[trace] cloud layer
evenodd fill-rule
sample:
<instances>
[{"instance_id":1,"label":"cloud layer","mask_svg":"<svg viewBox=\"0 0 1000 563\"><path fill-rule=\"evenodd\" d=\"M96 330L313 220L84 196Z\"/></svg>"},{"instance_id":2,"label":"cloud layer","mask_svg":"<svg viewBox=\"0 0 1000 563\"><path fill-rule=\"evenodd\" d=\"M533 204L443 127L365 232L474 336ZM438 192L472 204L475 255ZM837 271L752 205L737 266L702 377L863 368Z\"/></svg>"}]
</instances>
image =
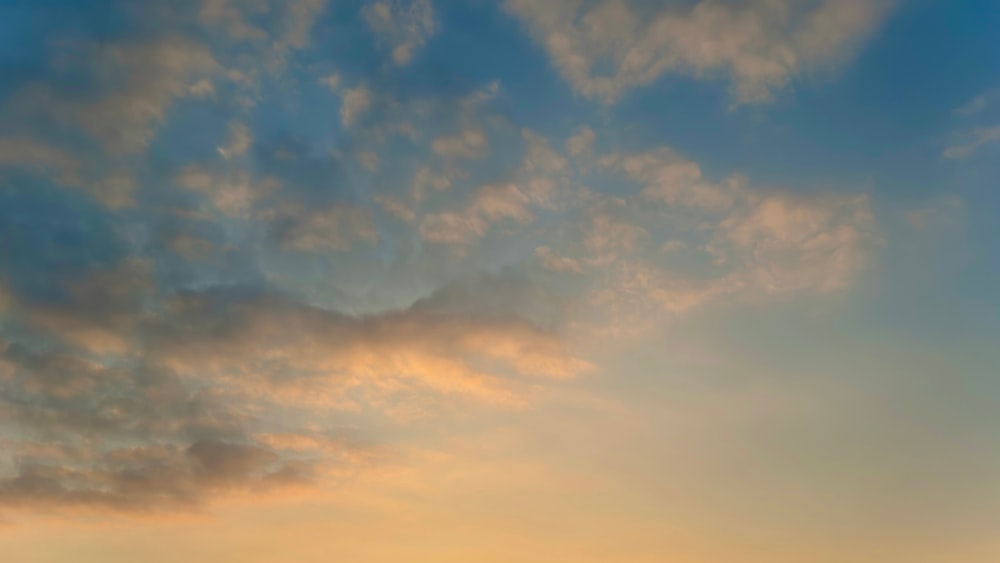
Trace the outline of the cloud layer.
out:
<instances>
[{"instance_id":1,"label":"cloud layer","mask_svg":"<svg viewBox=\"0 0 1000 563\"><path fill-rule=\"evenodd\" d=\"M344 474L369 468L377 449L417 423L463 412L526 412L553 390L605 371L594 356L601 346L711 307L847 292L877 255L881 239L868 194L847 190L816 192L797 185L763 187L735 170L710 174L696 159L660 142L617 143L624 131L578 115L558 126L525 127L502 82L490 76L450 81L447 68L421 67L421 51L445 29L429 0L329 3L316 0L204 1L116 11L122 27L97 38L66 32L16 70L0 111L0 473L0 511L102 509L125 511L190 510L227 494L336 483ZM624 1L531 3L511 0L503 9L519 18L579 94L608 104L667 73L730 77L737 102L763 102L798 75L846 57L889 7L881 2L704 2L662 10ZM405 83L400 76L432 76L431 85Z\"/></svg>"},{"instance_id":2,"label":"cloud layer","mask_svg":"<svg viewBox=\"0 0 1000 563\"><path fill-rule=\"evenodd\" d=\"M873 31L891 5L892 1L832 0L813 2L786 0L763 2L722 2L710 0L661 7L627 0L604 0L586 4L576 0L560 0L542 3L525 0L508 0L504 7L523 22L574 90L586 97L609 103L635 87L649 84L667 72L699 76L723 74L731 78L733 98L741 104L768 101L795 76L842 60Z\"/></svg>"}]
</instances>

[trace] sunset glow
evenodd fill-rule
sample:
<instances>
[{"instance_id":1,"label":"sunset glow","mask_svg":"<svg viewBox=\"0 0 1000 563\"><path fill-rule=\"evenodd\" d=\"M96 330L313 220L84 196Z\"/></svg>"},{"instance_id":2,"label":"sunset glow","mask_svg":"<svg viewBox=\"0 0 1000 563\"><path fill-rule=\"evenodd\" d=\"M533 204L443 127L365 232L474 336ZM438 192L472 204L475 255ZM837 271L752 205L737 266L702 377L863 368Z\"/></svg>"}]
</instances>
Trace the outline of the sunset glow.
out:
<instances>
[{"instance_id":1,"label":"sunset glow","mask_svg":"<svg viewBox=\"0 0 1000 563\"><path fill-rule=\"evenodd\" d=\"M1000 550L1000 2L893 0L7 0L0 3L0 563L997 563Z\"/></svg>"}]
</instances>

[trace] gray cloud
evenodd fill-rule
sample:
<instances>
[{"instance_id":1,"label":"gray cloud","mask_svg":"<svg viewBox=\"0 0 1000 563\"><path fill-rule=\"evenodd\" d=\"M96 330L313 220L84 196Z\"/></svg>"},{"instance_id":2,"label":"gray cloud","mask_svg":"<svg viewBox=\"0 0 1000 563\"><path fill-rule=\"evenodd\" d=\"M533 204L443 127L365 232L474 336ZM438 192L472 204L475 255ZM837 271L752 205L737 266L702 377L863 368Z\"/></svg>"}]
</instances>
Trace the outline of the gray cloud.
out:
<instances>
[{"instance_id":1,"label":"gray cloud","mask_svg":"<svg viewBox=\"0 0 1000 563\"><path fill-rule=\"evenodd\" d=\"M355 469L366 447L355 445L332 427L296 424L288 420L324 420L315 413L350 412L361 406L387 417L414 416L405 398L417 390L425 397L452 397L501 406L522 405L536 378L569 377L589 368L587 364L570 356L555 332L517 313L516 303L530 303L531 283L514 275L480 279L443 289L410 308L361 318L321 309L272 291L229 286L193 291L159 291L143 262L128 258L115 266L63 284L61 299L25 299L9 290L0 335L0 508L59 510L81 507L133 511L194 509L222 494L312 483L340 467ZM494 295L493 301L480 299L476 295Z\"/></svg>"}]
</instances>

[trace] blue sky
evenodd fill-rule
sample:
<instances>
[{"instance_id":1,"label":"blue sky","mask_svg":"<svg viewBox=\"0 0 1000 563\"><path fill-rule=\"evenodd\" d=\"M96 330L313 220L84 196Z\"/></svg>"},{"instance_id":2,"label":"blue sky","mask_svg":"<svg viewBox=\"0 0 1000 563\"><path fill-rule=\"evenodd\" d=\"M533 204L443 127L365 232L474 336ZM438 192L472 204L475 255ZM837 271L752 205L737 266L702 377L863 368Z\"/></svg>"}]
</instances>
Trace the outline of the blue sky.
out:
<instances>
[{"instance_id":1,"label":"blue sky","mask_svg":"<svg viewBox=\"0 0 1000 563\"><path fill-rule=\"evenodd\" d=\"M983 0L676 0L174 0L14 2L0 6L0 513L0 550L26 562L163 560L212 561L471 561L995 561L1000 552L989 526L1000 514L994 476L1000 467L996 341L1000 338L1000 195L1000 4ZM87 519L96 512L109 523L98 530Z\"/></svg>"}]
</instances>

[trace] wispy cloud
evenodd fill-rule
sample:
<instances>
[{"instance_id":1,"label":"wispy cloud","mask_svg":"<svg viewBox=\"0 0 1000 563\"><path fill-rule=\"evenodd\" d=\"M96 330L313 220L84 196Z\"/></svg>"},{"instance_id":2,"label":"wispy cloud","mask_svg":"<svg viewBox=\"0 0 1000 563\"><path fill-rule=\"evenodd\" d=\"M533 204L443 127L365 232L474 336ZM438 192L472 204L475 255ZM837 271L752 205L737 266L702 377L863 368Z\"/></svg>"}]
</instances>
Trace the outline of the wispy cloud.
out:
<instances>
[{"instance_id":1,"label":"wispy cloud","mask_svg":"<svg viewBox=\"0 0 1000 563\"><path fill-rule=\"evenodd\" d=\"M965 103L953 109L953 113L959 116L966 117L972 117L982 112L995 104L1000 97L1000 88L994 88L972 98Z\"/></svg>"},{"instance_id":2,"label":"wispy cloud","mask_svg":"<svg viewBox=\"0 0 1000 563\"><path fill-rule=\"evenodd\" d=\"M964 222L958 197L896 205L897 194L856 178L889 177L865 168L822 166L823 179L808 174L821 157L841 165L839 139L811 137L822 147L789 164L784 142L817 132L781 118L782 103L753 117L706 112L697 96L628 102L627 93L672 75L728 85L735 103L764 103L798 80L848 61L891 10L893 1L648 2L639 0L507 0L503 5L393 0L200 0L113 6L67 24L72 40L46 23L37 60L0 63L0 254L0 512L65 513L82 509L108 516L198 510L221 499L307 491L318 512L322 491L336 490L344 523L371 515L420 514L426 530L446 529L425 516L448 509L441 498L490 516L461 524L475 533L511 534L498 520L530 512L557 521L528 491L551 495L566 514L582 512L563 500L606 494L596 513L646 520L653 487L630 478L678 459L706 486L733 481L699 471L750 443L823 418L822 443L837 433L846 399L795 387L805 366L834 370L836 362L774 328L791 316L862 292L895 227L930 239L936 228ZM989 93L953 111L967 127L943 153L952 160L987 154L998 139ZM628 560L623 523L618 537L580 559ZM745 318L778 303L774 324L739 332ZM591 543L571 552L538 539L535 559L573 558ZM281 516L253 511L262 529L288 525ZM753 359L724 356L741 345L755 350ZM643 118L665 107L670 123ZM417 550L403 557L433 559L439 554ZM736 484L714 501L729 506ZM623 501L621 482L640 491ZM313 516L295 507L295 523ZM668 444L650 456L646 443ZM770 383L754 388L764 370Z\"/></svg>"},{"instance_id":3,"label":"wispy cloud","mask_svg":"<svg viewBox=\"0 0 1000 563\"><path fill-rule=\"evenodd\" d=\"M380 0L370 2L364 7L363 12L365 20L380 42L386 44L390 49L393 62L398 65L406 65L411 61L416 50L422 47L437 30L438 25L435 19L433 7L429 0Z\"/></svg>"},{"instance_id":4,"label":"wispy cloud","mask_svg":"<svg viewBox=\"0 0 1000 563\"><path fill-rule=\"evenodd\" d=\"M507 0L505 9L522 20L573 89L586 96L609 104L633 88L650 83L668 72L700 76L724 72L732 78L734 99L741 103L766 102L795 76L846 57L876 27L894 2L888 1L828 1L806 4L785 0L764 3L732 4L702 1L691 6L655 8L626 0L605 0L585 5L573 0L562 0L540 3L527 0ZM610 65L610 73L596 70Z\"/></svg>"},{"instance_id":5,"label":"wispy cloud","mask_svg":"<svg viewBox=\"0 0 1000 563\"><path fill-rule=\"evenodd\" d=\"M1000 140L1000 126L983 128L976 128L960 136L962 140L955 144L946 148L942 154L943 157L951 159L962 159L970 157L980 150L987 146Z\"/></svg>"},{"instance_id":6,"label":"wispy cloud","mask_svg":"<svg viewBox=\"0 0 1000 563\"><path fill-rule=\"evenodd\" d=\"M235 122L230 124L229 129L230 138L227 145L218 147L217 149L220 155L227 160L244 155L251 146L253 142L253 138L251 133L247 126L241 123Z\"/></svg>"},{"instance_id":7,"label":"wispy cloud","mask_svg":"<svg viewBox=\"0 0 1000 563\"><path fill-rule=\"evenodd\" d=\"M76 54L83 66L96 77L121 76L116 80L108 79L98 85L100 89L94 98L75 98L47 83L42 82L24 85L15 96L14 107L30 115L48 114L76 124L114 153L135 152L148 146L158 125L162 122L169 107L176 99L191 95L193 86L201 79L218 71L218 64L208 48L187 39L176 37L148 42L138 42L83 46L82 52Z\"/></svg>"},{"instance_id":8,"label":"wispy cloud","mask_svg":"<svg viewBox=\"0 0 1000 563\"><path fill-rule=\"evenodd\" d=\"M344 90L342 95L341 116L342 124L347 127L351 126L371 107L372 101L372 92L364 85Z\"/></svg>"}]
</instances>

